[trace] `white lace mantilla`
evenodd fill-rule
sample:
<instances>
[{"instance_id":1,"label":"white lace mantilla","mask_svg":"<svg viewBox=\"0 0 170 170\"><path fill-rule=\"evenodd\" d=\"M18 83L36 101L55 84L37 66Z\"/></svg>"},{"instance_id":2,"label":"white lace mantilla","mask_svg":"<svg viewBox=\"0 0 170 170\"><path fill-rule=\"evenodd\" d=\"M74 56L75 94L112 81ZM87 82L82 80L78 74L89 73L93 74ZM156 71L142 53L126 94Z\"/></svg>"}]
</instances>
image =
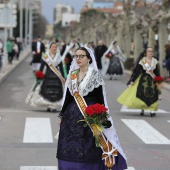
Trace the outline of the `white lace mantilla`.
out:
<instances>
[{"instance_id":1,"label":"white lace mantilla","mask_svg":"<svg viewBox=\"0 0 170 170\"><path fill-rule=\"evenodd\" d=\"M150 68L151 66L152 71L157 67L155 66L159 63L158 62L153 56L151 63ZM143 67L144 70L146 70L146 73L150 74L146 69L146 67L144 65L142 61L143 60L146 60L146 58L145 56L142 60L141 60L140 60L139 64Z\"/></svg>"},{"instance_id":2,"label":"white lace mantilla","mask_svg":"<svg viewBox=\"0 0 170 170\"><path fill-rule=\"evenodd\" d=\"M101 85L104 85L104 82L100 73L100 72L95 70L91 67L89 67L87 72L84 78L79 85L78 90L79 88L79 94L82 96L87 96L89 92L91 92L95 89L93 88L97 88ZM71 80L68 85L71 95L72 94L73 96L72 92L71 87Z\"/></svg>"}]
</instances>

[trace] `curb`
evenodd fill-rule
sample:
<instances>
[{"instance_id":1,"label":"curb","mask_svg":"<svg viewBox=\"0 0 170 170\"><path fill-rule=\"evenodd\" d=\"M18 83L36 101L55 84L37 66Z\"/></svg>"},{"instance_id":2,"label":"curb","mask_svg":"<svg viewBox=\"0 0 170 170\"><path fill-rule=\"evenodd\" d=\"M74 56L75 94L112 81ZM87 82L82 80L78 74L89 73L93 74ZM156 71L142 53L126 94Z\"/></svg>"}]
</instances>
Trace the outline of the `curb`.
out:
<instances>
[{"instance_id":1,"label":"curb","mask_svg":"<svg viewBox=\"0 0 170 170\"><path fill-rule=\"evenodd\" d=\"M162 88L169 90L170 90L170 84L164 82ZM133 74L132 73L132 71L126 70L125 69L125 73L129 75Z\"/></svg>"},{"instance_id":2,"label":"curb","mask_svg":"<svg viewBox=\"0 0 170 170\"><path fill-rule=\"evenodd\" d=\"M16 66L18 66L24 61L26 57L28 57L31 52L31 48L28 47L22 51L20 55L21 55L20 58L20 60L18 61L13 61L17 63L14 64L9 66L9 68L5 68L4 73L3 70L1 74L0 72L0 85L2 83L13 70L16 70L14 69L18 67Z\"/></svg>"}]
</instances>

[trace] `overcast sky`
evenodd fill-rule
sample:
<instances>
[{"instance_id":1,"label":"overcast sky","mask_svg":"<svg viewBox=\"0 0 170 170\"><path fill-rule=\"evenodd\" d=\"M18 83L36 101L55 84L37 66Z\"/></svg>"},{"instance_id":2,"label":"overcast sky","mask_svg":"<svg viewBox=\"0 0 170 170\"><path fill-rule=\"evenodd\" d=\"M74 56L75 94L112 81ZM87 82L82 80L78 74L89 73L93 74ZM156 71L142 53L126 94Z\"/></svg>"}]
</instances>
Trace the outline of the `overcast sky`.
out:
<instances>
[{"instance_id":1,"label":"overcast sky","mask_svg":"<svg viewBox=\"0 0 170 170\"><path fill-rule=\"evenodd\" d=\"M57 3L60 3L72 6L74 8L75 12L75 13L79 13L85 1L86 0L42 0L42 13L47 19L50 24L54 23L53 22L53 15L54 7L55 7Z\"/></svg>"}]
</instances>

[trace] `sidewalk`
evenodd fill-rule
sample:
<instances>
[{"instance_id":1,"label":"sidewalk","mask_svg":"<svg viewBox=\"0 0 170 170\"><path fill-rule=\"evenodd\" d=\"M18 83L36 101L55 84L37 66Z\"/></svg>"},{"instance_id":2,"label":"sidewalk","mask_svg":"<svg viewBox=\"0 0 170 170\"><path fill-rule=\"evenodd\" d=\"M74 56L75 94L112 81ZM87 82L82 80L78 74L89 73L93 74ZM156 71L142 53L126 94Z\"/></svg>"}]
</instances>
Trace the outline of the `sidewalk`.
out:
<instances>
[{"instance_id":1,"label":"sidewalk","mask_svg":"<svg viewBox=\"0 0 170 170\"><path fill-rule=\"evenodd\" d=\"M170 84L169 84L165 82L163 84L163 88L168 89L166 90L170 90ZM131 71L127 70L125 70L125 73L129 75L133 74L132 73Z\"/></svg>"},{"instance_id":2,"label":"sidewalk","mask_svg":"<svg viewBox=\"0 0 170 170\"><path fill-rule=\"evenodd\" d=\"M14 58L12 65L8 64L5 65L7 66L4 66L0 72L0 84L4 81L9 74L21 63L22 63L23 60L30 54L31 50L31 49L30 47L26 47L20 54L20 56L19 60L15 60Z\"/></svg>"}]
</instances>

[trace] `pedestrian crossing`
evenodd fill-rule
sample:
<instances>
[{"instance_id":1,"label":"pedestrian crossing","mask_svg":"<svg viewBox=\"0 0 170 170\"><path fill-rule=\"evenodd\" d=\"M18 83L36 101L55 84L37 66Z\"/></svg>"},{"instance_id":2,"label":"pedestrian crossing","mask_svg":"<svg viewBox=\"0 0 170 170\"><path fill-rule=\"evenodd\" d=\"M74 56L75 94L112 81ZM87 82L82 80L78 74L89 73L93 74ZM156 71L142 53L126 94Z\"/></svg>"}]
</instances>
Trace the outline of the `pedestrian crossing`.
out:
<instances>
[{"instance_id":1,"label":"pedestrian crossing","mask_svg":"<svg viewBox=\"0 0 170 170\"><path fill-rule=\"evenodd\" d=\"M53 140L51 127L50 118L26 118L25 128L23 140L23 143L53 143Z\"/></svg>"},{"instance_id":2,"label":"pedestrian crossing","mask_svg":"<svg viewBox=\"0 0 170 170\"><path fill-rule=\"evenodd\" d=\"M54 166L24 166L20 167L20 170L58 170L58 168ZM136 170L132 167L127 167L129 168L125 170Z\"/></svg>"},{"instance_id":3,"label":"pedestrian crossing","mask_svg":"<svg viewBox=\"0 0 170 170\"><path fill-rule=\"evenodd\" d=\"M21 169L19 170L58 170L58 168L54 166L23 166L19 168ZM127 167L129 168L125 170L135 170L135 168L131 167Z\"/></svg>"},{"instance_id":4,"label":"pedestrian crossing","mask_svg":"<svg viewBox=\"0 0 170 170\"><path fill-rule=\"evenodd\" d=\"M131 109L126 106L122 105L120 112L125 112L136 113L140 113L141 111L141 109ZM163 114L161 113L165 114L170 113L169 111L161 110L163 109L157 109L159 110L155 111L155 113L160 113ZM145 113L150 113L150 111L149 110L145 110Z\"/></svg>"},{"instance_id":5,"label":"pedestrian crossing","mask_svg":"<svg viewBox=\"0 0 170 170\"><path fill-rule=\"evenodd\" d=\"M46 118L36 117L37 118L31 117L27 117L25 123L24 135L23 139L23 143L53 143L54 141L53 142L54 136L57 140L58 137L58 133L55 137L55 134L52 134L52 131L50 118ZM134 134L138 138L145 144L155 144L168 145L170 144L170 140L162 134L156 129L146 121L142 119L121 119L121 120ZM20 170L58 170L58 166L22 166L21 165ZM126 170L135 170L135 168L133 167L128 167L128 169ZM167 120L167 123L170 123L170 120Z\"/></svg>"},{"instance_id":6,"label":"pedestrian crossing","mask_svg":"<svg viewBox=\"0 0 170 170\"><path fill-rule=\"evenodd\" d=\"M122 119L122 120L136 135L146 144L170 144L170 140L164 136L158 131L155 129L144 120L134 119Z\"/></svg>"},{"instance_id":7,"label":"pedestrian crossing","mask_svg":"<svg viewBox=\"0 0 170 170\"><path fill-rule=\"evenodd\" d=\"M57 166L22 166L21 165L20 170L58 170Z\"/></svg>"}]
</instances>

